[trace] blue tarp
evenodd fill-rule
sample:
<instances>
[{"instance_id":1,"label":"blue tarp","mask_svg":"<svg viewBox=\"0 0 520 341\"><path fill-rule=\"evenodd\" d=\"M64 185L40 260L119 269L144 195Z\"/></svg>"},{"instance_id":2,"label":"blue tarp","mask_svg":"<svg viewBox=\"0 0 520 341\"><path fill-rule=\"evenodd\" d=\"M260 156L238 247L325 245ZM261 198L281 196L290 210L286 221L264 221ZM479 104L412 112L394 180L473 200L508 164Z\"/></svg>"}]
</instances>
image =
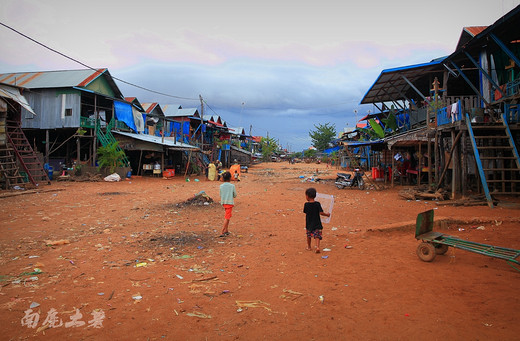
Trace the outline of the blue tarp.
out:
<instances>
[{"instance_id":1,"label":"blue tarp","mask_svg":"<svg viewBox=\"0 0 520 341\"><path fill-rule=\"evenodd\" d=\"M188 121L189 122L184 122L183 125L183 134L188 135L190 134L190 122Z\"/></svg>"},{"instance_id":2,"label":"blue tarp","mask_svg":"<svg viewBox=\"0 0 520 341\"><path fill-rule=\"evenodd\" d=\"M181 123L179 122L173 122L173 127L175 128L173 128L175 132L176 135L179 136L181 135Z\"/></svg>"},{"instance_id":3,"label":"blue tarp","mask_svg":"<svg viewBox=\"0 0 520 341\"><path fill-rule=\"evenodd\" d=\"M324 154L325 153L329 155L334 152L339 150L343 149L343 146L337 146L324 150Z\"/></svg>"},{"instance_id":4,"label":"blue tarp","mask_svg":"<svg viewBox=\"0 0 520 341\"><path fill-rule=\"evenodd\" d=\"M130 104L116 101L114 101L114 106L116 119L123 122L130 128L135 132L137 132L137 128L135 124L133 115L132 111L132 107Z\"/></svg>"}]
</instances>

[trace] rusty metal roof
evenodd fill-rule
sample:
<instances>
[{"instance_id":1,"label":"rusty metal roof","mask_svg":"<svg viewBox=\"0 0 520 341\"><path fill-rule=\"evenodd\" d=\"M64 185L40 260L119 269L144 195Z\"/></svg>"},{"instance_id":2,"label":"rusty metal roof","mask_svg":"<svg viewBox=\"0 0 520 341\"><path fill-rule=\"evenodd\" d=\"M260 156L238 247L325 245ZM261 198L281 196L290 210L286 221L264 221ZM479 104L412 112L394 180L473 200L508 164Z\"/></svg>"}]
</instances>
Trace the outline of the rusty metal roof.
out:
<instances>
[{"instance_id":1,"label":"rusty metal roof","mask_svg":"<svg viewBox=\"0 0 520 341\"><path fill-rule=\"evenodd\" d=\"M86 69L84 70L68 70L56 71L34 72L24 72L0 74L0 82L17 86L22 86L29 89L40 88L76 87L84 87L108 70L106 69L102 69L94 70Z\"/></svg>"},{"instance_id":2,"label":"rusty metal roof","mask_svg":"<svg viewBox=\"0 0 520 341\"><path fill-rule=\"evenodd\" d=\"M486 29L489 26L473 26L471 27L466 27L462 28L467 32L473 36L475 36L477 35Z\"/></svg>"},{"instance_id":3,"label":"rusty metal roof","mask_svg":"<svg viewBox=\"0 0 520 341\"><path fill-rule=\"evenodd\" d=\"M112 77L106 68L101 68L96 70L91 69L71 70L48 71L34 72L26 72L8 73L0 74L0 83L23 87L29 89L58 88L86 88L91 82L100 77L105 77L115 94L115 97L121 98L123 97Z\"/></svg>"}]
</instances>

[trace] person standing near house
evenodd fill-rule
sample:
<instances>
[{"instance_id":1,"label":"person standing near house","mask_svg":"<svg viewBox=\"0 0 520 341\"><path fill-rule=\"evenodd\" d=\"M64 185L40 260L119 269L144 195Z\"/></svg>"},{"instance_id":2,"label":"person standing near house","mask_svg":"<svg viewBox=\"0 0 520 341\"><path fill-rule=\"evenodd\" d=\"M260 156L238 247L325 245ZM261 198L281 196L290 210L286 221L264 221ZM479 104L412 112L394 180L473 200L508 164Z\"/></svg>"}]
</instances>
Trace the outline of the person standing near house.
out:
<instances>
[{"instance_id":1,"label":"person standing near house","mask_svg":"<svg viewBox=\"0 0 520 341\"><path fill-rule=\"evenodd\" d=\"M224 223L220 237L227 237L230 233L228 230L230 220L232 216L232 210L234 206L234 199L237 195L236 189L234 185L230 183L231 177L231 173L226 171L222 175L224 183L220 185L220 191L221 205L224 207L225 211Z\"/></svg>"},{"instance_id":2,"label":"person standing near house","mask_svg":"<svg viewBox=\"0 0 520 341\"><path fill-rule=\"evenodd\" d=\"M230 168L230 172L234 181L240 181L240 172L241 170L237 160L235 158L233 164Z\"/></svg>"},{"instance_id":3,"label":"person standing near house","mask_svg":"<svg viewBox=\"0 0 520 341\"><path fill-rule=\"evenodd\" d=\"M217 159L215 162L216 169L217 181L220 181L221 176L220 172L221 174L222 167L222 163L221 161Z\"/></svg>"},{"instance_id":4,"label":"person standing near house","mask_svg":"<svg viewBox=\"0 0 520 341\"><path fill-rule=\"evenodd\" d=\"M214 162L210 162L208 166L208 180L213 181L216 179L216 167Z\"/></svg>"}]
</instances>

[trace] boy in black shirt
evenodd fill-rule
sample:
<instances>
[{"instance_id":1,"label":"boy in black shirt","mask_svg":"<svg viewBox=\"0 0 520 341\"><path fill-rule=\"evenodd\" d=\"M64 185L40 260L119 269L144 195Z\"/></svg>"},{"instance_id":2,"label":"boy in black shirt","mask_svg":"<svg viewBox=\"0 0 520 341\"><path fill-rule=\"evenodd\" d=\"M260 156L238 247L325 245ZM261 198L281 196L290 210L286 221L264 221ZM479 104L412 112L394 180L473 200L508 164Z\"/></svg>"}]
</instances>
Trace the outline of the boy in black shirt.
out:
<instances>
[{"instance_id":1,"label":"boy in black shirt","mask_svg":"<svg viewBox=\"0 0 520 341\"><path fill-rule=\"evenodd\" d=\"M306 224L307 246L307 250L311 250L311 238L314 238L316 242L316 248L315 252L320 254L320 247L319 245L322 238L322 231L323 227L321 222L320 215L330 217L330 213L325 213L322 208L319 202L315 201L316 195L316 188L308 188L305 193L307 202L304 205L304 209L303 211L306 215Z\"/></svg>"}]
</instances>

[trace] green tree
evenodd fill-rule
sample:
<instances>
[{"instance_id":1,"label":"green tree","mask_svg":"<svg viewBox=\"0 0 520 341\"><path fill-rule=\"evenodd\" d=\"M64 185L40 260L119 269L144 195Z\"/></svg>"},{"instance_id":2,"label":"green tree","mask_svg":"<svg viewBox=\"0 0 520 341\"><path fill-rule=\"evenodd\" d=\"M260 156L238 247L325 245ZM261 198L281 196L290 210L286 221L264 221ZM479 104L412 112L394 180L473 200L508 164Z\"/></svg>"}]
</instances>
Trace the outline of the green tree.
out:
<instances>
[{"instance_id":1,"label":"green tree","mask_svg":"<svg viewBox=\"0 0 520 341\"><path fill-rule=\"evenodd\" d=\"M313 125L317 129L309 131L309 135L311 138L312 144L318 151L322 151L329 148L329 143L335 138L336 134L336 128L334 124L327 123L323 124Z\"/></svg>"},{"instance_id":2,"label":"green tree","mask_svg":"<svg viewBox=\"0 0 520 341\"><path fill-rule=\"evenodd\" d=\"M315 149L306 149L304 152L304 157L307 158L312 158L316 156L317 152Z\"/></svg>"},{"instance_id":3,"label":"green tree","mask_svg":"<svg viewBox=\"0 0 520 341\"><path fill-rule=\"evenodd\" d=\"M110 173L114 173L117 166L123 159L125 155L124 151L118 148L118 143L117 141L102 147L98 148L97 152L99 167L102 168L109 168Z\"/></svg>"},{"instance_id":4,"label":"green tree","mask_svg":"<svg viewBox=\"0 0 520 341\"><path fill-rule=\"evenodd\" d=\"M273 154L273 153L279 149L278 145L275 139L266 137L262 137L260 144L261 146L262 160L265 161L270 161Z\"/></svg>"}]
</instances>

